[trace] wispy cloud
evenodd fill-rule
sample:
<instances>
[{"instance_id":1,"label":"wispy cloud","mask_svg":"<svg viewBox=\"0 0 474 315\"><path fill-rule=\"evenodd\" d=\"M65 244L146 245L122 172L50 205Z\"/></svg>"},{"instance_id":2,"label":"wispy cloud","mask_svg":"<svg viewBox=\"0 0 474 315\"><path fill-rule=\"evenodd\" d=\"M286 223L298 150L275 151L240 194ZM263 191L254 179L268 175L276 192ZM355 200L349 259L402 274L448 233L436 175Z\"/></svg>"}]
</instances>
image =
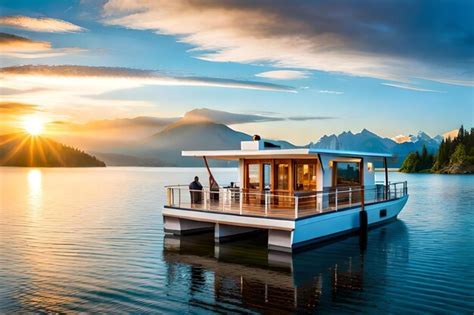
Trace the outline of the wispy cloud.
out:
<instances>
[{"instance_id":1,"label":"wispy cloud","mask_svg":"<svg viewBox=\"0 0 474 315\"><path fill-rule=\"evenodd\" d=\"M17 58L26 59L55 57L67 54L84 52L85 50L73 47L67 48L53 48L49 42L43 41L35 41L28 38L6 33L0 33L0 55Z\"/></svg>"},{"instance_id":2,"label":"wispy cloud","mask_svg":"<svg viewBox=\"0 0 474 315\"><path fill-rule=\"evenodd\" d=\"M319 120L328 120L337 119L336 117L326 116L291 116L293 117L288 117L287 120L296 121L302 121Z\"/></svg>"},{"instance_id":3,"label":"wispy cloud","mask_svg":"<svg viewBox=\"0 0 474 315\"><path fill-rule=\"evenodd\" d=\"M442 93L442 91L435 90L422 88L414 86L404 84L388 83L380 83L383 85L397 88L402 89L415 91L422 92L427 92Z\"/></svg>"},{"instance_id":4,"label":"wispy cloud","mask_svg":"<svg viewBox=\"0 0 474 315\"><path fill-rule=\"evenodd\" d=\"M448 5L452 14L446 15L446 3L429 3L430 15L429 19L414 15L426 8L426 2L407 2L402 5L395 1L386 1L368 5L358 2L312 2L296 0L290 3L285 0L255 2L223 1L211 0L203 2L180 0L171 1L163 0L144 1L124 0L108 0L104 7L104 24L119 25L129 28L153 31L161 35L174 35L180 40L195 47L189 51L197 58L217 62L266 63L277 67L316 70L402 82L408 82L415 77L422 77L441 82L462 85L473 85L472 76L462 74L464 69L472 68L472 31L470 21L474 20L474 3L467 1ZM438 36L441 28L446 36Z\"/></svg>"},{"instance_id":5,"label":"wispy cloud","mask_svg":"<svg viewBox=\"0 0 474 315\"><path fill-rule=\"evenodd\" d=\"M156 71L150 70L143 70L127 68L107 67L78 66L72 65L53 66L39 65L26 65L0 68L0 74L2 78L21 77L27 77L30 82L35 82L39 84L42 82L48 82L48 84L63 86L92 83L93 84L99 84L89 92L92 94L98 94L97 92L105 90L114 90L130 88L148 85L179 86L195 86L261 90L285 92L296 92L295 88L288 86L261 82L237 80L221 78L184 76L173 76L162 74Z\"/></svg>"},{"instance_id":6,"label":"wispy cloud","mask_svg":"<svg viewBox=\"0 0 474 315\"><path fill-rule=\"evenodd\" d=\"M310 74L310 73L306 71L288 70L277 70L273 71L269 71L256 74L255 76L260 77L274 79L287 80L308 78Z\"/></svg>"},{"instance_id":7,"label":"wispy cloud","mask_svg":"<svg viewBox=\"0 0 474 315\"><path fill-rule=\"evenodd\" d=\"M2 113L2 117L7 114L13 114L17 115L30 114L39 111L39 107L36 105L22 103L16 102L4 101L0 101L0 113Z\"/></svg>"},{"instance_id":8,"label":"wispy cloud","mask_svg":"<svg viewBox=\"0 0 474 315\"><path fill-rule=\"evenodd\" d=\"M277 113L263 114L245 114L216 110L205 108L198 109L195 109L186 113L184 117L184 121L190 121L194 122L199 121L210 121L230 125L250 123L259 123L279 121L298 121L321 120L334 119L334 117L320 116L295 116L285 117L277 116Z\"/></svg>"},{"instance_id":9,"label":"wispy cloud","mask_svg":"<svg viewBox=\"0 0 474 315\"><path fill-rule=\"evenodd\" d=\"M331 94L340 95L345 93L341 91L327 90L319 90L318 93L327 94Z\"/></svg>"},{"instance_id":10,"label":"wispy cloud","mask_svg":"<svg viewBox=\"0 0 474 315\"><path fill-rule=\"evenodd\" d=\"M42 32L57 33L65 33L85 31L86 29L72 23L59 19L49 18L45 17L37 18L25 16L2 16L0 19L0 25L15 28L27 30L32 31Z\"/></svg>"}]
</instances>

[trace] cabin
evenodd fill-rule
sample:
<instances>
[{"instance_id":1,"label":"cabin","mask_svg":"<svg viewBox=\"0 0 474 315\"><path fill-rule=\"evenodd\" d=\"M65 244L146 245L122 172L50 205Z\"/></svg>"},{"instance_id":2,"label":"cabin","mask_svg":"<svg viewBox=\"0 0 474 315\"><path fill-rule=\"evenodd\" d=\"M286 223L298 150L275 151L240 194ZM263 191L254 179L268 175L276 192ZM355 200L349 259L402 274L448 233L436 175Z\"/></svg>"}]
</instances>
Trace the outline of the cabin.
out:
<instances>
[{"instance_id":1,"label":"cabin","mask_svg":"<svg viewBox=\"0 0 474 315\"><path fill-rule=\"evenodd\" d=\"M180 235L214 230L216 242L231 240L235 237L263 230L268 231L269 249L290 251L298 247L355 231L364 226L382 223L397 217L408 197L406 182L390 183L388 179L387 161L391 154L306 148L282 149L274 144L257 138L253 141L242 141L240 150L182 151L183 156L202 158L209 172L209 185L201 190L190 190L187 185L166 186L167 202L163 210L165 232ZM237 161L240 182L231 185L221 186L216 181L208 164L208 159L216 159ZM381 160L385 167L384 182L376 182L374 164Z\"/></svg>"}]
</instances>

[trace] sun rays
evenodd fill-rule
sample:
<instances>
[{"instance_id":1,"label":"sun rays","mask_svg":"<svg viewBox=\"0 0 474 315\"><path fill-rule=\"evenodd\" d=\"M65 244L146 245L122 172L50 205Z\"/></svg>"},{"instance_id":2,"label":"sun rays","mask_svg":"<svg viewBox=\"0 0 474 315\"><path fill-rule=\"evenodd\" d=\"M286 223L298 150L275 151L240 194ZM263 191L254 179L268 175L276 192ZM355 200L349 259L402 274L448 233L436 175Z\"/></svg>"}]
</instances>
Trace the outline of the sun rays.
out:
<instances>
[{"instance_id":1,"label":"sun rays","mask_svg":"<svg viewBox=\"0 0 474 315\"><path fill-rule=\"evenodd\" d=\"M37 167L51 166L52 164L60 166L66 166L56 145L46 138L23 133L19 133L5 136L0 140L0 165L9 165L10 161L15 161L15 163L21 162L22 166Z\"/></svg>"}]
</instances>

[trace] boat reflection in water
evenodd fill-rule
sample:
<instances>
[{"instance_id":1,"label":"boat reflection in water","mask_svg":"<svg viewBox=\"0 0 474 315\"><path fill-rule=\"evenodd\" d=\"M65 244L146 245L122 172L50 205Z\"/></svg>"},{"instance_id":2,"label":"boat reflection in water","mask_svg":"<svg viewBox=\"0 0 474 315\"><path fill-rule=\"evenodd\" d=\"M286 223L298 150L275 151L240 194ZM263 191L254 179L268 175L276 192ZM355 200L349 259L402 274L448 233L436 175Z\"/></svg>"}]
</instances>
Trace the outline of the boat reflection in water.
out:
<instances>
[{"instance_id":1,"label":"boat reflection in water","mask_svg":"<svg viewBox=\"0 0 474 315\"><path fill-rule=\"evenodd\" d=\"M397 264L398 272L403 272L404 266L408 266L408 234L404 222L398 221L372 230L368 233L367 246L360 246L359 238L355 236L298 253L290 254L279 252L268 252L266 245L266 235L260 235L250 240L243 240L214 246L213 234L176 237L165 235L164 258L168 266L168 286L172 288L175 281L183 281L183 277L189 281L190 297L203 291L205 285L213 285L215 304L220 302L258 311L309 311L337 306L338 303L352 305L356 311L358 302L367 304L369 297L364 295L364 288L368 288L370 292L387 290L391 277L386 272L388 264ZM183 266L187 266L188 274L183 276Z\"/></svg>"}]
</instances>

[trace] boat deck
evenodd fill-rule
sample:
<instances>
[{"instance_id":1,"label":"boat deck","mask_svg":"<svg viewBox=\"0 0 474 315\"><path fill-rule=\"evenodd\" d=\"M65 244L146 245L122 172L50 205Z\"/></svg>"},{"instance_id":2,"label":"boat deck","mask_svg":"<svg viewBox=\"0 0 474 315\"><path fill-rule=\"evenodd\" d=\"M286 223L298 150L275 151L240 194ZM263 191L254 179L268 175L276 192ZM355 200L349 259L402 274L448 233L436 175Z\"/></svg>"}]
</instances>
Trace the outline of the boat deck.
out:
<instances>
[{"instance_id":1,"label":"boat deck","mask_svg":"<svg viewBox=\"0 0 474 315\"><path fill-rule=\"evenodd\" d=\"M364 193L365 199L364 204L370 204L393 200L402 197L407 193L406 182L392 183L387 187L383 185L377 185L372 187L341 189L324 192L307 192L300 194L282 194L245 192L241 190L223 188L216 191L212 191L205 187L202 191L191 191L185 186L167 186L167 201L166 208L175 209L232 214L244 216L261 217L285 219L295 219L357 207L361 205L361 194Z\"/></svg>"}]
</instances>

